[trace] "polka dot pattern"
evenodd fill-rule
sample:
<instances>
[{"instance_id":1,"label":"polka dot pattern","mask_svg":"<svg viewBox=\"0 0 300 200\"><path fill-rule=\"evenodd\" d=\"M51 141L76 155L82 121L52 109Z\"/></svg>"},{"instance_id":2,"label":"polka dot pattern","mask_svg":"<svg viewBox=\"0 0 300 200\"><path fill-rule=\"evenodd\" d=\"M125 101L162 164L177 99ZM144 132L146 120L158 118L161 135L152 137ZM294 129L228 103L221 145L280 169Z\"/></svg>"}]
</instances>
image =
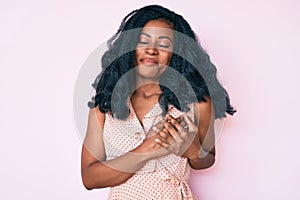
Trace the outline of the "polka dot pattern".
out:
<instances>
[{"instance_id":1,"label":"polka dot pattern","mask_svg":"<svg viewBox=\"0 0 300 200\"><path fill-rule=\"evenodd\" d=\"M132 199L163 200L196 199L189 187L188 182L190 174L190 168L187 159L173 154L170 154L166 156L148 161L140 170L124 183L110 188L108 199L119 200ZM116 158L135 148L142 143L151 127L162 119L162 109L158 103L154 105L150 111L143 117L142 121L143 127L137 117L131 104L129 102L130 112L129 117L125 120L114 119L111 115L107 112L104 127L104 142L106 155L108 160ZM176 118L184 113L178 110L174 106L170 105L168 109L168 113ZM192 104L190 105L191 111L187 113L193 120L194 112L193 112Z\"/></svg>"}]
</instances>

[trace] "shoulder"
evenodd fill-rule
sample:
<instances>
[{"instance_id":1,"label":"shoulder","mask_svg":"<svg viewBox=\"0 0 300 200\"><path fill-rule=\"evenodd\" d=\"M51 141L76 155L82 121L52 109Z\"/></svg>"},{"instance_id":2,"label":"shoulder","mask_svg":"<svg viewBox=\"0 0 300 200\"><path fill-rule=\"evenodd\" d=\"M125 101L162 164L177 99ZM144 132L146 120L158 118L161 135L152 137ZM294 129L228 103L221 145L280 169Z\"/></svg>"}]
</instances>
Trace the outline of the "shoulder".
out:
<instances>
[{"instance_id":1,"label":"shoulder","mask_svg":"<svg viewBox=\"0 0 300 200\"><path fill-rule=\"evenodd\" d=\"M204 96L204 97L206 100L206 102L201 101L194 104L195 117L200 125L201 124L200 128L207 128L212 121L213 123L214 116L214 112L213 103L211 99L212 98L208 96Z\"/></svg>"},{"instance_id":2,"label":"shoulder","mask_svg":"<svg viewBox=\"0 0 300 200\"><path fill-rule=\"evenodd\" d=\"M202 115L202 113L205 114L211 114L211 113L213 110L213 104L210 96L205 95L204 97L206 100L206 102L202 101L200 102L196 102L195 105L195 109L201 113Z\"/></svg>"},{"instance_id":3,"label":"shoulder","mask_svg":"<svg viewBox=\"0 0 300 200\"><path fill-rule=\"evenodd\" d=\"M98 105L97 107L91 108L89 112L88 120L88 124L90 125L95 124L93 125L97 124L102 128L104 127L105 117L105 113L102 113L99 108Z\"/></svg>"}]
</instances>

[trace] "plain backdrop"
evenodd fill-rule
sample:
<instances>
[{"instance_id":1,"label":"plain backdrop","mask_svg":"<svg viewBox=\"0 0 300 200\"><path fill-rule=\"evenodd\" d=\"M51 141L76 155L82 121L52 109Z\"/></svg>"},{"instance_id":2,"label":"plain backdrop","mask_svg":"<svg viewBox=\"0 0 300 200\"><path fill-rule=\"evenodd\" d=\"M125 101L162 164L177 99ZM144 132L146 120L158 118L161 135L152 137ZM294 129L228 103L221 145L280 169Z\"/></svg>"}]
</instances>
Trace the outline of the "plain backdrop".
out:
<instances>
[{"instance_id":1,"label":"plain backdrop","mask_svg":"<svg viewBox=\"0 0 300 200\"><path fill-rule=\"evenodd\" d=\"M300 28L299 24L300 14L300 2L295 0L269 0L263 1L255 0L201 1L98 1L94 0L80 1L63 0L43 1L34 0L22 1L18 0L6 1L0 0L0 135L0 155L1 159L0 172L0 199L77 199L94 200L106 199L108 189L100 189L88 191L82 185L80 171L81 142L73 115L73 95L76 79L86 58L100 45L115 33L123 17L133 10L149 4L160 4L182 15L191 25L216 66L224 84L230 95L232 103L238 111L235 116L226 118L224 127L216 147L217 151L216 162L212 168L200 171L193 171L191 175L191 187L198 198L204 200L286 199L291 200L300 199L299 182L300 178L299 143L299 76Z\"/></svg>"}]
</instances>

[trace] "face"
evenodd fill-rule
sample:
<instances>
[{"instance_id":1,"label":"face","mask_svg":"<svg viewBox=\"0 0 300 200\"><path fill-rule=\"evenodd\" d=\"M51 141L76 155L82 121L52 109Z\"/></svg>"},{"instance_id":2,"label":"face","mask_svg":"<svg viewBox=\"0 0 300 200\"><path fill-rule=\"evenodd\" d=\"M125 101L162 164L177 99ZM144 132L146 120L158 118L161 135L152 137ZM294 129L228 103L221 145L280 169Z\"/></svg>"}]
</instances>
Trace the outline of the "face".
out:
<instances>
[{"instance_id":1,"label":"face","mask_svg":"<svg viewBox=\"0 0 300 200\"><path fill-rule=\"evenodd\" d=\"M137 43L136 53L135 64L137 68L137 73L140 78L155 80L158 80L161 75L165 72L169 64L172 57L172 53L174 42L174 32L170 24L162 20L151 20L144 26L141 32L138 44Z\"/></svg>"}]
</instances>

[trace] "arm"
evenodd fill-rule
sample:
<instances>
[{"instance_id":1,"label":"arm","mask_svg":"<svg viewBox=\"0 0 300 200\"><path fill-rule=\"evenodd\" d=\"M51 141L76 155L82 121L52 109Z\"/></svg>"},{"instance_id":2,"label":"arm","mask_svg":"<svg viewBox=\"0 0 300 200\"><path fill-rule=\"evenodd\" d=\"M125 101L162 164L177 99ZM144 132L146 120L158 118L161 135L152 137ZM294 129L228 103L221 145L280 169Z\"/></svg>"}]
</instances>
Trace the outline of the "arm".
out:
<instances>
[{"instance_id":1,"label":"arm","mask_svg":"<svg viewBox=\"0 0 300 200\"><path fill-rule=\"evenodd\" d=\"M166 131L159 133L166 141L158 140L158 144L159 144L170 152L179 155L188 159L190 166L194 169L203 169L208 168L214 164L215 160L215 149L214 145L215 141L214 130L214 115L212 103L210 97L206 97L207 102L201 102L196 104L195 109L195 120L197 125L195 125L191 119L184 113L184 124L182 121L180 122L170 116L167 117L169 121L165 123L164 128L165 126ZM188 126L188 130L184 128L185 122Z\"/></svg>"},{"instance_id":2,"label":"arm","mask_svg":"<svg viewBox=\"0 0 300 200\"><path fill-rule=\"evenodd\" d=\"M198 122L198 130L197 134L195 138L196 141L191 144L194 146L194 151L189 155L188 159L190 166L194 169L203 169L211 167L214 164L216 151L215 150L215 143L214 120L214 112L212 102L210 97L206 96L207 102L201 102L196 104L195 109L196 113L196 117L195 117Z\"/></svg>"},{"instance_id":3,"label":"arm","mask_svg":"<svg viewBox=\"0 0 300 200\"><path fill-rule=\"evenodd\" d=\"M108 187L115 186L125 182L149 160L155 157L158 157L166 154L167 152L163 150L160 146L155 143L155 139L159 136L146 138L142 144L136 148L129 152L115 159L110 160L106 161L103 139L102 131L104 126L105 116L104 114L100 112L98 108L90 109L89 115L87 131L82 148L81 167L82 180L85 187L90 190L90 189Z\"/></svg>"}]
</instances>

